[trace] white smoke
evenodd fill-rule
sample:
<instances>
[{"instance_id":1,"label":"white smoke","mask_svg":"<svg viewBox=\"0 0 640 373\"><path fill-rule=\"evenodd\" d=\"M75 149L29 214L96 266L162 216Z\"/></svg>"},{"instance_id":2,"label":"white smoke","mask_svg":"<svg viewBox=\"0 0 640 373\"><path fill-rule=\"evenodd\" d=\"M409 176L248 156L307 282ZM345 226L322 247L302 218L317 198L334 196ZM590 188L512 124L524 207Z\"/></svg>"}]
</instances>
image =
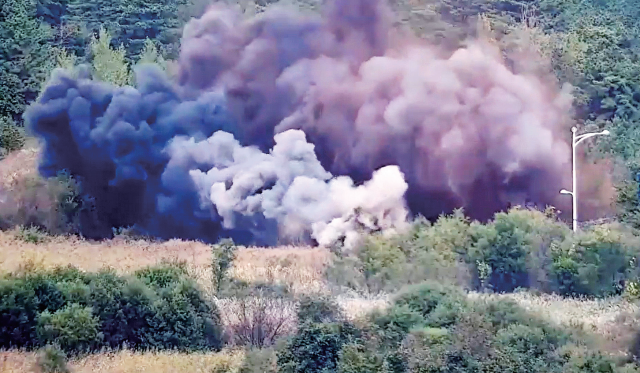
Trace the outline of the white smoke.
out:
<instances>
[{"instance_id":1,"label":"white smoke","mask_svg":"<svg viewBox=\"0 0 640 373\"><path fill-rule=\"evenodd\" d=\"M378 231L388 234L396 232L407 226L408 211L405 206L404 195L408 187L403 175L397 166L387 166L376 171L371 180L357 187L350 178L345 176L334 177L322 167L314 151L314 145L307 142L304 132L297 130L289 130L276 135L274 148L267 155L254 146L243 147L230 133L219 131L205 141L196 142L193 138L176 138L167 149L173 161L185 157L193 160L199 167L188 172L199 192L202 207L206 209L213 206L222 218L225 230L237 228L239 214L247 217L260 216L277 221L282 237L310 236L321 245L330 245L340 242L347 248L353 247L362 233Z\"/></svg>"}]
</instances>

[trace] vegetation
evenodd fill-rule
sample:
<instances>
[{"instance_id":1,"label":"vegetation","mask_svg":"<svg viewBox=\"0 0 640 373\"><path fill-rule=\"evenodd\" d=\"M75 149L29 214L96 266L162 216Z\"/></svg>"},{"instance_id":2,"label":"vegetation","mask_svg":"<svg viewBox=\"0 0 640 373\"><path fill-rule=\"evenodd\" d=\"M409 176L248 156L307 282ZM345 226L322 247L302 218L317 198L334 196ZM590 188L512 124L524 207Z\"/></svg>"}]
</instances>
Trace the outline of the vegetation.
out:
<instances>
[{"instance_id":1,"label":"vegetation","mask_svg":"<svg viewBox=\"0 0 640 373\"><path fill-rule=\"evenodd\" d=\"M56 343L63 351L79 354L98 350L104 347L117 348L126 345L138 349L219 349L221 345L220 322L215 305L207 302L181 266L165 264L140 270L131 277L121 277L110 271L86 273L72 267L61 267L46 271L25 271L21 273L11 273L0 280L0 317L2 324L0 331L0 345L4 348L37 348Z\"/></svg>"},{"instance_id":2,"label":"vegetation","mask_svg":"<svg viewBox=\"0 0 640 373\"><path fill-rule=\"evenodd\" d=\"M245 249L225 240L211 247L197 243L155 243L123 235L108 243L90 244L77 237L60 236L79 232L79 215L87 212L79 183L65 174L44 181L33 169L26 173L24 163L34 164L38 152L24 146L30 140L20 117L26 106L36 98L53 68L88 63L96 78L118 85L134 84L134 65L151 62L170 72L181 24L202 3L179 0L6 0L0 7L0 188L0 348L32 358L34 370L44 372L99 372L102 365L118 371L253 372L573 372L640 372L640 335L637 330L640 244L636 231L640 228L640 133L635 127L640 107L639 13L636 2L538 0L526 2L487 0L462 1L434 0L393 2L403 21L419 35L450 49L463 44L466 37L489 31L509 62L525 38L542 56L535 66L576 87L575 120L586 128L610 129L614 136L599 141L590 156L605 155L625 165L617 184L618 220L614 223L593 225L575 235L553 212L517 208L496 214L490 223L471 222L459 210L432 223L417 219L409 232L392 237L371 234L352 251L312 249ZM591 305L608 307L623 309L581 318L568 311ZM544 311L543 301L562 305L564 317ZM261 11L270 1L243 5L246 12ZM318 3L309 0L300 6L316 12ZM127 367L113 368L114 358L129 362ZM0 371L19 371L3 365L8 359L0 359Z\"/></svg>"},{"instance_id":3,"label":"vegetation","mask_svg":"<svg viewBox=\"0 0 640 373\"><path fill-rule=\"evenodd\" d=\"M458 278L428 280L429 267L408 286L391 277L398 290L388 290L390 301L370 301L372 294L356 296L344 291L332 294L326 281L318 294L316 284L307 278L312 274L322 283L323 266L316 267L329 253L311 249L244 249L225 243L213 247L190 243L153 243L122 238L122 242L104 243L97 248L106 254L98 264L94 258L96 246L80 241L75 243L51 237L47 242L0 241L14 253L0 260L5 271L2 281L2 333L2 342L34 350L33 364L77 371L169 371L282 372L349 372L516 371L635 372L633 358L637 344L635 334L637 307L620 298L606 301L566 300L515 293L511 296L470 294L457 285ZM443 251L449 236L430 229L435 226L454 226L464 219L455 216L443 217L439 223L416 227L413 234L440 243ZM233 255L225 274L221 292L216 291L211 279L224 244ZM43 255L51 249L53 256L27 257L11 266L10 258L35 248ZM231 358L228 352L214 352L224 345L245 351ZM295 274L280 270L287 260L295 261ZM214 343L205 338L210 327L216 329ZM288 293L279 287L289 281L295 282ZM98 352L103 346L117 349L112 353ZM505 216L512 219L524 211L517 210ZM177 349L189 352L144 352ZM340 267L338 258L328 269ZM65 260L77 266L60 266ZM97 270L105 265L113 268Z\"/></svg>"}]
</instances>

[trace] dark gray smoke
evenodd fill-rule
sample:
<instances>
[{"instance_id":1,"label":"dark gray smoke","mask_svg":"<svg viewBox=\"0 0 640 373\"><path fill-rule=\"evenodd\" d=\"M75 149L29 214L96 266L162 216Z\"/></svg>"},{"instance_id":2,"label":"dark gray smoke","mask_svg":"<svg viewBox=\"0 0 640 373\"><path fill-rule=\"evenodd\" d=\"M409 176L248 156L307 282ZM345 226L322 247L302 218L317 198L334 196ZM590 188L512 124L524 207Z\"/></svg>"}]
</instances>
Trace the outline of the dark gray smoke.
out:
<instances>
[{"instance_id":1,"label":"dark gray smoke","mask_svg":"<svg viewBox=\"0 0 640 373\"><path fill-rule=\"evenodd\" d=\"M323 16L305 16L286 9L273 9L248 20L230 8L213 7L185 27L179 64L178 83L173 83L155 66L142 66L137 69L137 88L117 88L92 80L86 72L76 79L59 70L40 98L24 115L35 131L47 141L40 172L47 177L65 169L82 180L85 192L94 198L95 211L84 219L87 236L106 236L112 227L136 224L155 236L211 240L227 235L242 243L272 244L297 239L328 244L339 239L353 240L357 227L390 232L403 226L409 211L431 217L462 206L472 218L486 219L513 203L564 204L566 199L558 200L558 190L566 186L571 152L563 136L572 94L548 86L535 76L513 74L502 62L499 54L481 41L448 55L391 29L392 16L382 0L329 0Z\"/></svg>"}]
</instances>

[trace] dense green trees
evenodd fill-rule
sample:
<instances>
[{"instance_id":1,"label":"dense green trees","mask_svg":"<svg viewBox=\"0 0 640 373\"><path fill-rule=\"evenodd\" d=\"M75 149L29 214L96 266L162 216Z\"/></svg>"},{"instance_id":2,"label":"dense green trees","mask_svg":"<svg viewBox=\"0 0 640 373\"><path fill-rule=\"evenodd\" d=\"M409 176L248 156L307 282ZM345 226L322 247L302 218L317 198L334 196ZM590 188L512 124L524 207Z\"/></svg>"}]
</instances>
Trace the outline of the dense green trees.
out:
<instances>
[{"instance_id":1,"label":"dense green trees","mask_svg":"<svg viewBox=\"0 0 640 373\"><path fill-rule=\"evenodd\" d=\"M72 56L80 62L92 62L98 48L112 47L129 63L139 60L146 52L147 60L151 49L160 55L151 58L157 60L163 55L176 56L181 29L185 19L181 16L187 0L112 0L6 0L0 6L0 118L10 118L21 126L24 108L37 97L43 84L61 56ZM102 44L91 43L102 31ZM127 83L129 78L121 78L116 83ZM111 37L105 38L107 31ZM109 45L104 45L105 39Z\"/></svg>"},{"instance_id":2,"label":"dense green trees","mask_svg":"<svg viewBox=\"0 0 640 373\"><path fill-rule=\"evenodd\" d=\"M71 267L42 271L32 270L0 277L0 347L5 348L13 347L32 348L54 343L70 353L81 353L103 348L118 348L124 345L139 349L220 349L222 341L218 309L205 298L197 285L188 277L184 265L163 264L155 267L144 268L130 277L119 276L112 271L86 273Z\"/></svg>"},{"instance_id":3,"label":"dense green trees","mask_svg":"<svg viewBox=\"0 0 640 373\"><path fill-rule=\"evenodd\" d=\"M37 97L42 83L46 78L51 66L52 47L49 43L52 33L50 28L38 20L35 15L36 5L33 0L8 0L1 3L0 8L0 117L10 117L15 120L19 120L27 104Z\"/></svg>"},{"instance_id":4,"label":"dense green trees","mask_svg":"<svg viewBox=\"0 0 640 373\"><path fill-rule=\"evenodd\" d=\"M165 47L168 52L175 53L175 48L180 36L181 28L184 20L179 16L182 7L188 4L187 0L108 0L38 0L37 16L59 31L57 36L59 42L79 55L84 55L84 48L90 40L91 36L97 34L102 27L106 28L113 36L112 46L124 46L128 57L133 58L137 57L142 51L147 38L156 41Z\"/></svg>"}]
</instances>

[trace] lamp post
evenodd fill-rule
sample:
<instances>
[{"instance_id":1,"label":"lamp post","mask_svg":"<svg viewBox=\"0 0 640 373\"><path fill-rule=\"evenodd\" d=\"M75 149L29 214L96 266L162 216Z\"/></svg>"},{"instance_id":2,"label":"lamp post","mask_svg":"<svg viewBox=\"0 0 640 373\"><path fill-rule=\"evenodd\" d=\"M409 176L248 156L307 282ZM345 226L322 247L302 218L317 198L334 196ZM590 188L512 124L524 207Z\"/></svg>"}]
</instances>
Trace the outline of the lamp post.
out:
<instances>
[{"instance_id":1,"label":"lamp post","mask_svg":"<svg viewBox=\"0 0 640 373\"><path fill-rule=\"evenodd\" d=\"M600 132L588 133L580 135L576 135L577 129L576 127L572 127L571 132L572 130L572 191L570 191L563 189L559 192L562 194L567 194L572 196L572 219L573 231L576 232L578 227L577 222L578 217L577 212L577 187L576 164L576 149L577 145L588 138L600 135L609 135L610 133L607 129Z\"/></svg>"}]
</instances>

